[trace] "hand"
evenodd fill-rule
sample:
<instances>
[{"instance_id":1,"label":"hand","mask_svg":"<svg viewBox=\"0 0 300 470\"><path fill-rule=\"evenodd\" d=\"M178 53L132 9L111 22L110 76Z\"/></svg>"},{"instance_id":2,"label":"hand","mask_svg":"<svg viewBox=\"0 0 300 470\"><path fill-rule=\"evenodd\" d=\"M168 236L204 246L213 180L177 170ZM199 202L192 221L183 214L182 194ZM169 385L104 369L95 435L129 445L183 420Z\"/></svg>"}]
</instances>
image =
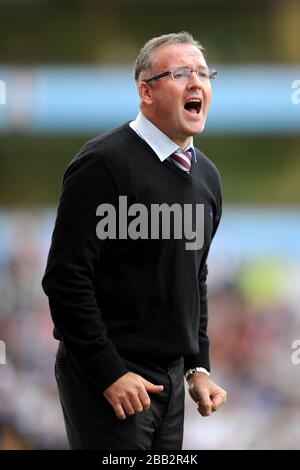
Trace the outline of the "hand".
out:
<instances>
[{"instance_id":1,"label":"hand","mask_svg":"<svg viewBox=\"0 0 300 470\"><path fill-rule=\"evenodd\" d=\"M140 412L147 411L150 407L150 399L147 392L158 393L162 391L164 387L161 385L155 385L138 375L132 372L128 372L107 388L103 393L105 397L114 409L117 417L122 420L126 419L126 415L130 416Z\"/></svg>"},{"instance_id":2,"label":"hand","mask_svg":"<svg viewBox=\"0 0 300 470\"><path fill-rule=\"evenodd\" d=\"M188 390L191 397L198 405L198 412L203 416L210 416L213 412L217 411L220 407L226 400L227 394L225 390L218 386L212 381L208 375L202 372L195 372L187 378L189 388Z\"/></svg>"}]
</instances>

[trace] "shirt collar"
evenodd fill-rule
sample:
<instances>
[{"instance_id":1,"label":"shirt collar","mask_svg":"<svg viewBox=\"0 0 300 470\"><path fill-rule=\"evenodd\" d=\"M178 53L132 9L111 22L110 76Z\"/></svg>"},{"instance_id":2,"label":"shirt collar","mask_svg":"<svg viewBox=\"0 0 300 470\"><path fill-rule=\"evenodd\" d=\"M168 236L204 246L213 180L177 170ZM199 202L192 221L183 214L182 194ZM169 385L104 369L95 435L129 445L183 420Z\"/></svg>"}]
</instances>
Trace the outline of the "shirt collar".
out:
<instances>
[{"instance_id":1,"label":"shirt collar","mask_svg":"<svg viewBox=\"0 0 300 470\"><path fill-rule=\"evenodd\" d=\"M178 150L186 150L191 148L192 158L196 163L196 153L193 144L193 137L190 138L190 144L184 149L180 149L178 145L174 142L140 112L137 116L135 120L130 122L130 126L153 150L160 160L162 162L168 158L171 154Z\"/></svg>"}]
</instances>

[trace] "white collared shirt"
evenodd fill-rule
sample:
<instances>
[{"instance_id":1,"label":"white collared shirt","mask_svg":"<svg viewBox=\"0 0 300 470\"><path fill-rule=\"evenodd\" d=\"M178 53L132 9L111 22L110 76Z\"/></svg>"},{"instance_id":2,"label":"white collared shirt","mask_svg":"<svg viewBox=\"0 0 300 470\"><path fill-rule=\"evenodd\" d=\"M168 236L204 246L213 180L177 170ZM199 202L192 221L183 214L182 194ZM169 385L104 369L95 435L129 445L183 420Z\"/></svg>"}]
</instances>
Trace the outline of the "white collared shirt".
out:
<instances>
[{"instance_id":1,"label":"white collared shirt","mask_svg":"<svg viewBox=\"0 0 300 470\"><path fill-rule=\"evenodd\" d=\"M151 122L140 112L137 116L136 120L130 122L130 126L153 150L160 160L162 162L171 156L170 155L177 151L177 150L184 151L190 148L192 149L192 158L195 163L196 161L196 153L194 149L193 142L193 137L190 138L190 143L186 148L182 149L157 127Z\"/></svg>"}]
</instances>

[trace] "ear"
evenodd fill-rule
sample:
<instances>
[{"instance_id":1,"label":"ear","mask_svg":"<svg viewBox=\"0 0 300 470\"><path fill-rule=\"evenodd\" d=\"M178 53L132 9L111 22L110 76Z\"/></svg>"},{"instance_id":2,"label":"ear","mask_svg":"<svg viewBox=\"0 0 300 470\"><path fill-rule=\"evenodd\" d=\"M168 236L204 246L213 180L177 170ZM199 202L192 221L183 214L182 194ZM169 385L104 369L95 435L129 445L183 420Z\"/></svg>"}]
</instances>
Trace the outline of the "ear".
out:
<instances>
[{"instance_id":1,"label":"ear","mask_svg":"<svg viewBox=\"0 0 300 470\"><path fill-rule=\"evenodd\" d=\"M146 104L147 105L151 105L153 101L153 97L152 96L153 92L153 88L148 84L144 81L141 81L138 86L138 92L142 103Z\"/></svg>"}]
</instances>

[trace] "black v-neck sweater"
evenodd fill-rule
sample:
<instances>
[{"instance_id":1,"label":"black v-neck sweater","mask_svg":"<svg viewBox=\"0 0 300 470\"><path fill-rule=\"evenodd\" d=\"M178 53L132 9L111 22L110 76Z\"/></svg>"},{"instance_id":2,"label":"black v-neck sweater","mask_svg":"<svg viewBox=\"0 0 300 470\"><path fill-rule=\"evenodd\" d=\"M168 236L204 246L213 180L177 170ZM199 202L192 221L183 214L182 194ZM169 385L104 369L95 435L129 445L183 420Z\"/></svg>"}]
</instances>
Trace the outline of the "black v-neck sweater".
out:
<instances>
[{"instance_id":1,"label":"black v-neck sweater","mask_svg":"<svg viewBox=\"0 0 300 470\"><path fill-rule=\"evenodd\" d=\"M133 358L137 361L148 361L160 365L179 357L184 356L185 369L201 365L209 370L209 341L207 335L207 290L206 285L207 269L206 261L210 245L220 220L222 203L219 173L213 163L200 151L196 150L197 162L193 163L190 175L185 173L168 160L162 163L147 143L126 124L87 143L69 165L64 175L60 200L46 270L42 284L47 295L54 324L54 337L64 341L67 350L81 370L96 383L100 391L104 390L127 371L122 358ZM128 207L137 202L150 209L151 204L193 204L204 204L205 217L203 248L196 250L186 250L186 238L178 239L174 237L169 239L152 239L150 229L148 239L99 239L96 233L96 227L101 218L95 213L99 204L110 203L117 209L119 205L119 196L127 196Z\"/></svg>"}]
</instances>

